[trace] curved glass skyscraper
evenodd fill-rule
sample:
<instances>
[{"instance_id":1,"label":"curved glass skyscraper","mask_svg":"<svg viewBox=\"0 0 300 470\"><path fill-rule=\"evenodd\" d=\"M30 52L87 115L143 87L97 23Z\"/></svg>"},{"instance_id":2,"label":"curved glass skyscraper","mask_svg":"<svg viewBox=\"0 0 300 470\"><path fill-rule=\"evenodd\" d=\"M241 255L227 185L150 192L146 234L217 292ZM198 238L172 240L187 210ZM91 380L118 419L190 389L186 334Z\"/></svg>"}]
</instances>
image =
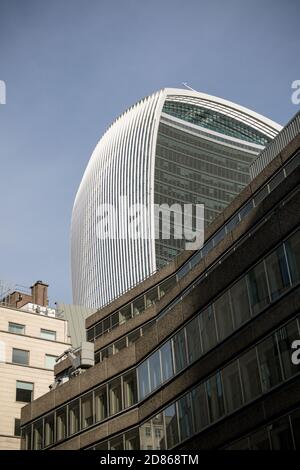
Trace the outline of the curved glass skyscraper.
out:
<instances>
[{"instance_id":1,"label":"curved glass skyscraper","mask_svg":"<svg viewBox=\"0 0 300 470\"><path fill-rule=\"evenodd\" d=\"M164 265L184 248L183 240L155 238L155 226L157 222L153 208L153 204L205 204L205 225L212 221L249 182L249 165L266 144L276 136L281 126L266 118L245 108L222 99L189 90L173 89L163 89L138 102L121 115L109 128L98 143L89 162L77 193L72 214L71 239L72 280L74 303L94 307L101 307ZM99 207L108 203L119 211L121 222L125 221L127 211L133 204L142 204L149 209L144 214L140 221L146 239L98 239L97 234L97 225L99 221ZM108 214L106 222L113 224L112 216Z\"/></svg>"}]
</instances>

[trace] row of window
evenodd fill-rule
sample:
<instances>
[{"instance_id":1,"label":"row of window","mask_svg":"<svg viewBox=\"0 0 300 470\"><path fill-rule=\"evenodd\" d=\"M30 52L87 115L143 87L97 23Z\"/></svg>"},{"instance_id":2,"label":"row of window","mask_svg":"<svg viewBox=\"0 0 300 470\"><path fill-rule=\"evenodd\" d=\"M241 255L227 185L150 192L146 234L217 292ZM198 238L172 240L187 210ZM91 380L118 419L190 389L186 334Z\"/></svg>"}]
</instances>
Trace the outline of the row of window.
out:
<instances>
[{"instance_id":1,"label":"row of window","mask_svg":"<svg viewBox=\"0 0 300 470\"><path fill-rule=\"evenodd\" d=\"M291 363L291 344L295 339L299 339L299 319L294 319L277 330L195 387L178 400L167 407L135 430L136 436L136 449L149 450L153 449L158 450L171 449L227 415L232 413L300 372L300 368ZM125 449L127 433L111 440L102 442L92 448L98 450L121 450Z\"/></svg>"},{"instance_id":2,"label":"row of window","mask_svg":"<svg viewBox=\"0 0 300 470\"><path fill-rule=\"evenodd\" d=\"M245 437L226 447L225 450L300 450L300 408L287 415L282 417Z\"/></svg>"},{"instance_id":3,"label":"row of window","mask_svg":"<svg viewBox=\"0 0 300 470\"><path fill-rule=\"evenodd\" d=\"M16 334L25 335L25 325L17 323L11 322L9 322L8 327L8 332ZM56 331L44 329L40 329L40 338L49 340L54 341L56 341Z\"/></svg>"},{"instance_id":4,"label":"row of window","mask_svg":"<svg viewBox=\"0 0 300 470\"><path fill-rule=\"evenodd\" d=\"M16 348L12 348L12 363L16 364L25 365L29 365L29 361L30 353L29 351ZM44 364L44 368L53 370L56 362L57 356L46 354L45 355Z\"/></svg>"},{"instance_id":5,"label":"row of window","mask_svg":"<svg viewBox=\"0 0 300 470\"><path fill-rule=\"evenodd\" d=\"M142 399L170 378L195 361L215 346L277 299L300 281L300 231L299 229L251 269L213 302L207 306L192 320L146 360L138 368L139 399ZM97 362L117 353L128 345L128 338L124 337L97 353ZM130 335L131 344L140 337L134 330Z\"/></svg>"},{"instance_id":6,"label":"row of window","mask_svg":"<svg viewBox=\"0 0 300 470\"><path fill-rule=\"evenodd\" d=\"M300 165L300 152L298 152L275 176L258 191L251 200L246 203L231 219L214 234L212 238L208 239L201 249L194 254L187 263L182 266L175 275L165 281L161 284L154 287L144 295L123 307L120 311L114 313L87 330L87 340L92 341L119 325L128 321L134 316L134 312L142 313L137 309L137 305L142 305L142 311L143 311L161 298L161 288L163 293L176 285L177 281L188 274L201 260L204 257L229 233L256 207L279 185L284 178L285 178ZM163 284L167 284L170 282L170 288L166 288Z\"/></svg>"},{"instance_id":7,"label":"row of window","mask_svg":"<svg viewBox=\"0 0 300 470\"><path fill-rule=\"evenodd\" d=\"M283 326L200 384L177 402L164 410L162 417L164 425L160 448L170 448L227 414L232 412L300 372L298 367L291 362L291 344L300 337L298 320L294 319ZM171 345L168 341L162 348L140 366L137 381L136 370L131 370L62 407L29 425L25 428L26 448L40 449L53 444L134 405L141 399L141 395L150 392L144 388L146 381L142 377L148 377L150 386L157 387L161 378L165 381L172 376L173 366ZM185 341L182 336L177 338L178 352L175 356L175 361L182 368L186 362L182 353L185 349ZM190 341L192 351L198 347L191 336ZM152 419L141 428L154 425ZM142 439L140 446L144 446ZM139 394L137 389L138 382Z\"/></svg>"}]
</instances>

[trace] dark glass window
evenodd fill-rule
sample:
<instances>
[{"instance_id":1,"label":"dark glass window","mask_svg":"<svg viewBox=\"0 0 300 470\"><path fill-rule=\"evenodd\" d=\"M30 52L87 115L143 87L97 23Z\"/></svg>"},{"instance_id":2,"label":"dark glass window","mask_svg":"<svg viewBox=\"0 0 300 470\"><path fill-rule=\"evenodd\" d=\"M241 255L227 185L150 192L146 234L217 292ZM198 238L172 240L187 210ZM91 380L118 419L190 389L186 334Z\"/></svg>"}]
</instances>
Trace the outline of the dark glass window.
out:
<instances>
[{"instance_id":1,"label":"dark glass window","mask_svg":"<svg viewBox=\"0 0 300 470\"><path fill-rule=\"evenodd\" d=\"M180 433L181 440L186 439L192 435L194 431L193 428L193 421L192 410L191 399L189 393L181 398L178 402L178 414Z\"/></svg>"},{"instance_id":2,"label":"dark glass window","mask_svg":"<svg viewBox=\"0 0 300 470\"><path fill-rule=\"evenodd\" d=\"M154 449L158 450L162 450L166 449L165 440L165 436L163 420L163 413L160 413L157 415L151 420L152 424L152 428L154 431L153 437Z\"/></svg>"},{"instance_id":3,"label":"dark glass window","mask_svg":"<svg viewBox=\"0 0 300 470\"><path fill-rule=\"evenodd\" d=\"M122 396L121 383L121 379L120 377L116 379L109 383L109 402L110 406L109 410L111 415L117 413L122 410Z\"/></svg>"},{"instance_id":4,"label":"dark glass window","mask_svg":"<svg viewBox=\"0 0 300 470\"><path fill-rule=\"evenodd\" d=\"M272 448L272 450L293 450L294 448L293 442L290 425L288 415L287 417L282 418L274 423L270 427L270 433Z\"/></svg>"},{"instance_id":5,"label":"dark glass window","mask_svg":"<svg viewBox=\"0 0 300 470\"><path fill-rule=\"evenodd\" d=\"M81 428L85 428L93 424L94 420L93 405L93 394L89 394L84 396L81 398Z\"/></svg>"},{"instance_id":6,"label":"dark glass window","mask_svg":"<svg viewBox=\"0 0 300 470\"><path fill-rule=\"evenodd\" d=\"M48 446L54 443L54 413L50 413L52 414L46 416L44 422L44 445L47 446Z\"/></svg>"},{"instance_id":7,"label":"dark glass window","mask_svg":"<svg viewBox=\"0 0 300 470\"><path fill-rule=\"evenodd\" d=\"M92 342L94 341L95 334L94 333L94 328L91 328L87 330L87 341Z\"/></svg>"},{"instance_id":8,"label":"dark glass window","mask_svg":"<svg viewBox=\"0 0 300 470\"><path fill-rule=\"evenodd\" d=\"M254 399L262 392L258 365L255 347L244 354L239 358L239 362L242 380L242 384L243 388L245 401L247 402Z\"/></svg>"},{"instance_id":9,"label":"dark glass window","mask_svg":"<svg viewBox=\"0 0 300 470\"><path fill-rule=\"evenodd\" d=\"M186 348L185 335L185 330L183 329L177 333L173 338L172 340L173 344L174 358L175 370L177 372L181 371L187 364Z\"/></svg>"},{"instance_id":10,"label":"dark glass window","mask_svg":"<svg viewBox=\"0 0 300 470\"><path fill-rule=\"evenodd\" d=\"M250 300L252 311L254 315L260 312L269 302L269 298L267 284L266 276L263 261L257 265L249 272L247 276L249 288L250 296Z\"/></svg>"},{"instance_id":11,"label":"dark glass window","mask_svg":"<svg viewBox=\"0 0 300 470\"><path fill-rule=\"evenodd\" d=\"M209 378L206 382L206 389L208 405L209 411L210 421L213 422L223 416L225 411L224 406L224 398L220 371L213 376Z\"/></svg>"},{"instance_id":12,"label":"dark glass window","mask_svg":"<svg viewBox=\"0 0 300 470\"><path fill-rule=\"evenodd\" d=\"M251 315L250 310L250 305L248 295L246 277L244 277L234 284L230 290L231 300L234 318L235 328L238 328L242 324L248 320L249 320Z\"/></svg>"},{"instance_id":13,"label":"dark glass window","mask_svg":"<svg viewBox=\"0 0 300 470\"><path fill-rule=\"evenodd\" d=\"M262 381L262 385L263 391L266 391L273 387L282 381L282 376L278 351L275 335L271 335L273 336L267 338L259 344L257 348L258 352L260 367Z\"/></svg>"},{"instance_id":14,"label":"dark glass window","mask_svg":"<svg viewBox=\"0 0 300 470\"><path fill-rule=\"evenodd\" d=\"M228 447L226 450L232 450L236 451L243 450L249 450L249 440L246 436L246 438L241 439Z\"/></svg>"},{"instance_id":15,"label":"dark glass window","mask_svg":"<svg viewBox=\"0 0 300 470\"><path fill-rule=\"evenodd\" d=\"M218 298L214 303L215 316L216 320L219 340L219 342L231 334L233 330L233 323L229 296L229 292L227 290L223 295Z\"/></svg>"},{"instance_id":16,"label":"dark glass window","mask_svg":"<svg viewBox=\"0 0 300 470\"><path fill-rule=\"evenodd\" d=\"M125 337L121 339L114 344L115 352L116 353L120 352L122 349L126 348L126 337Z\"/></svg>"},{"instance_id":17,"label":"dark glass window","mask_svg":"<svg viewBox=\"0 0 300 470\"><path fill-rule=\"evenodd\" d=\"M138 329L134 331L129 334L128 335L128 346L132 344L137 341L137 340L140 336L141 335L140 333L140 329Z\"/></svg>"},{"instance_id":18,"label":"dark glass window","mask_svg":"<svg viewBox=\"0 0 300 470\"><path fill-rule=\"evenodd\" d=\"M110 441L110 450L118 450L116 451L124 450L123 440L123 436L121 435L111 440Z\"/></svg>"},{"instance_id":19,"label":"dark glass window","mask_svg":"<svg viewBox=\"0 0 300 470\"><path fill-rule=\"evenodd\" d=\"M20 424L21 420L19 418L15 418L14 423L14 435L17 436L21 436L21 428Z\"/></svg>"},{"instance_id":20,"label":"dark glass window","mask_svg":"<svg viewBox=\"0 0 300 470\"><path fill-rule=\"evenodd\" d=\"M139 433L138 429L139 428L135 429L126 433L125 436L125 449L128 450L139 450L140 448Z\"/></svg>"},{"instance_id":21,"label":"dark glass window","mask_svg":"<svg viewBox=\"0 0 300 470\"><path fill-rule=\"evenodd\" d=\"M200 313L199 319L201 338L202 342L203 352L205 352L209 350L215 346L217 342L217 337L215 321L213 309L212 309L211 304L209 307Z\"/></svg>"},{"instance_id":22,"label":"dark glass window","mask_svg":"<svg viewBox=\"0 0 300 470\"><path fill-rule=\"evenodd\" d=\"M296 231L285 243L290 271L293 283L296 283L300 281L300 230Z\"/></svg>"},{"instance_id":23,"label":"dark glass window","mask_svg":"<svg viewBox=\"0 0 300 470\"><path fill-rule=\"evenodd\" d=\"M208 407L205 386L204 382L198 386L192 390L191 395L193 411L195 432L198 432L209 424Z\"/></svg>"},{"instance_id":24,"label":"dark glass window","mask_svg":"<svg viewBox=\"0 0 300 470\"><path fill-rule=\"evenodd\" d=\"M270 291L271 299L274 300L280 296L286 289L290 287L290 283L286 260L284 252L283 246L280 246L266 258L266 265Z\"/></svg>"},{"instance_id":25,"label":"dark glass window","mask_svg":"<svg viewBox=\"0 0 300 470\"><path fill-rule=\"evenodd\" d=\"M25 402L31 402L33 398L33 383L25 382L21 381L17 381L16 384L16 401Z\"/></svg>"},{"instance_id":26,"label":"dark glass window","mask_svg":"<svg viewBox=\"0 0 300 470\"><path fill-rule=\"evenodd\" d=\"M167 448L169 449L173 447L179 442L178 429L178 421L176 407L174 404L165 409L164 411L164 415L166 430L166 434Z\"/></svg>"},{"instance_id":27,"label":"dark glass window","mask_svg":"<svg viewBox=\"0 0 300 470\"><path fill-rule=\"evenodd\" d=\"M172 377L174 374L172 358L171 342L169 341L162 346L160 350L161 352L162 373L162 380L165 381Z\"/></svg>"},{"instance_id":28,"label":"dark glass window","mask_svg":"<svg viewBox=\"0 0 300 470\"><path fill-rule=\"evenodd\" d=\"M63 407L56 412L56 439L57 441L61 440L65 438L67 434L67 418L66 407Z\"/></svg>"},{"instance_id":29,"label":"dark glass window","mask_svg":"<svg viewBox=\"0 0 300 470\"><path fill-rule=\"evenodd\" d=\"M69 435L71 435L79 431L79 421L80 417L79 408L79 400L74 400L76 401L71 402L69 406Z\"/></svg>"},{"instance_id":30,"label":"dark glass window","mask_svg":"<svg viewBox=\"0 0 300 470\"><path fill-rule=\"evenodd\" d=\"M144 296L142 296L138 298L133 302L133 316L135 316L141 314L145 309L145 301Z\"/></svg>"},{"instance_id":31,"label":"dark glass window","mask_svg":"<svg viewBox=\"0 0 300 470\"><path fill-rule=\"evenodd\" d=\"M268 429L267 427L256 432L250 436L250 442L252 451L253 450L269 450L271 449L269 436Z\"/></svg>"},{"instance_id":32,"label":"dark glass window","mask_svg":"<svg viewBox=\"0 0 300 470\"><path fill-rule=\"evenodd\" d=\"M150 383L150 387L151 391L157 388L161 383L161 374L160 359L160 355L159 351L156 351L155 353L150 356L149 361Z\"/></svg>"},{"instance_id":33,"label":"dark glass window","mask_svg":"<svg viewBox=\"0 0 300 470\"><path fill-rule=\"evenodd\" d=\"M107 389L106 385L105 385L96 390L94 400L95 398L95 408L96 422L98 422L104 420L108 415L107 391Z\"/></svg>"},{"instance_id":34,"label":"dark glass window","mask_svg":"<svg viewBox=\"0 0 300 470\"><path fill-rule=\"evenodd\" d=\"M95 336L96 338L102 335L103 331L103 322L99 322L99 323L95 325Z\"/></svg>"},{"instance_id":35,"label":"dark glass window","mask_svg":"<svg viewBox=\"0 0 300 470\"><path fill-rule=\"evenodd\" d=\"M146 308L150 307L152 305L157 302L158 298L158 288L156 287L147 292L145 297L146 299Z\"/></svg>"},{"instance_id":36,"label":"dark glass window","mask_svg":"<svg viewBox=\"0 0 300 470\"><path fill-rule=\"evenodd\" d=\"M298 409L291 414L291 420L293 432L294 439L295 445L296 450L300 450L300 409Z\"/></svg>"},{"instance_id":37,"label":"dark glass window","mask_svg":"<svg viewBox=\"0 0 300 470\"><path fill-rule=\"evenodd\" d=\"M197 316L191 322L190 321L186 327L186 333L188 349L188 362L191 363L195 361L202 355L201 341L199 323L199 317Z\"/></svg>"},{"instance_id":38,"label":"dark glass window","mask_svg":"<svg viewBox=\"0 0 300 470\"><path fill-rule=\"evenodd\" d=\"M128 373L123 376L123 381L124 403L124 407L127 408L133 405L137 402L137 389L136 376L136 372L135 370Z\"/></svg>"},{"instance_id":39,"label":"dark glass window","mask_svg":"<svg viewBox=\"0 0 300 470\"><path fill-rule=\"evenodd\" d=\"M243 402L242 394L242 390L237 361L235 361L228 365L222 370L222 374L226 407L226 412L232 412L241 406Z\"/></svg>"},{"instance_id":40,"label":"dark glass window","mask_svg":"<svg viewBox=\"0 0 300 470\"><path fill-rule=\"evenodd\" d=\"M30 425L24 429L25 448L27 450L31 450L32 446L32 426Z\"/></svg>"},{"instance_id":41,"label":"dark glass window","mask_svg":"<svg viewBox=\"0 0 300 470\"><path fill-rule=\"evenodd\" d=\"M166 280L159 285L160 297L164 296L167 293L176 285L176 276L174 276Z\"/></svg>"},{"instance_id":42,"label":"dark glass window","mask_svg":"<svg viewBox=\"0 0 300 470\"><path fill-rule=\"evenodd\" d=\"M102 323L103 323L103 333L105 333L109 331L110 331L111 327L111 316L109 316L105 318Z\"/></svg>"},{"instance_id":43,"label":"dark glass window","mask_svg":"<svg viewBox=\"0 0 300 470\"><path fill-rule=\"evenodd\" d=\"M138 368L138 380L139 398L140 400L150 393L149 372L149 361L147 360L142 363Z\"/></svg>"},{"instance_id":44,"label":"dark glass window","mask_svg":"<svg viewBox=\"0 0 300 470\"><path fill-rule=\"evenodd\" d=\"M33 424L33 449L36 450L41 450L43 445L43 421L44 420L40 419Z\"/></svg>"},{"instance_id":45,"label":"dark glass window","mask_svg":"<svg viewBox=\"0 0 300 470\"><path fill-rule=\"evenodd\" d=\"M127 305L121 309L120 314L120 324L121 324L128 321L132 316L131 304L129 304Z\"/></svg>"},{"instance_id":46,"label":"dark glass window","mask_svg":"<svg viewBox=\"0 0 300 470\"><path fill-rule=\"evenodd\" d=\"M291 346L294 340L299 340L300 335L298 329L297 322L298 321L294 320L278 330L276 333L283 369L284 374L285 378L288 378L299 372L299 366L293 364L291 360Z\"/></svg>"},{"instance_id":47,"label":"dark glass window","mask_svg":"<svg viewBox=\"0 0 300 470\"><path fill-rule=\"evenodd\" d=\"M95 446L95 450L106 451L108 450L108 441L103 441L105 442L102 442L98 444Z\"/></svg>"},{"instance_id":48,"label":"dark glass window","mask_svg":"<svg viewBox=\"0 0 300 470\"><path fill-rule=\"evenodd\" d=\"M12 353L12 362L17 364L28 365L29 363L29 351L13 348Z\"/></svg>"}]
</instances>

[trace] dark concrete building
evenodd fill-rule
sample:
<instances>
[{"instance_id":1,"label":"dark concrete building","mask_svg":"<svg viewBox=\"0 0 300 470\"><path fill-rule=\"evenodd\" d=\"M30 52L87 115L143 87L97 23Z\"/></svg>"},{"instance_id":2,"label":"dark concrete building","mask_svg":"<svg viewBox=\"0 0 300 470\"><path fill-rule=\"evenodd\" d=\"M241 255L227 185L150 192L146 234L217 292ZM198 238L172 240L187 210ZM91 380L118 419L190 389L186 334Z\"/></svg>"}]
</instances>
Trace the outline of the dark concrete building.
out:
<instances>
[{"instance_id":1,"label":"dark concrete building","mask_svg":"<svg viewBox=\"0 0 300 470\"><path fill-rule=\"evenodd\" d=\"M70 363L67 359L57 364L55 372L58 380L64 383L22 409L23 449L104 449L108 450L137 449L300 449L300 366L292 361L292 343L300 338L300 119L299 112L265 150L261 158L266 166L208 228L204 245L200 251L182 253L167 266L109 305L90 316L86 321L87 339L94 343L95 365L77 376L69 375Z\"/></svg>"}]
</instances>

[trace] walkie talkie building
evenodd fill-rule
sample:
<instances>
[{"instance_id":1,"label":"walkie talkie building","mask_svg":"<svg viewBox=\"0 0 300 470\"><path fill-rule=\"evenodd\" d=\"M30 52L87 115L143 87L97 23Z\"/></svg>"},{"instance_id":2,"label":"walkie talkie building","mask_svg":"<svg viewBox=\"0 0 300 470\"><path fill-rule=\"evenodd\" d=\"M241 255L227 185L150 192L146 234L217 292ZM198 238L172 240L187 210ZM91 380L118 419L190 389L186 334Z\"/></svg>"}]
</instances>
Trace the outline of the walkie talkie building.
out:
<instances>
[{"instance_id":1,"label":"walkie talkie building","mask_svg":"<svg viewBox=\"0 0 300 470\"><path fill-rule=\"evenodd\" d=\"M163 89L143 99L124 112L108 129L98 143L90 159L77 193L72 214L71 244L72 281L74 303L94 307L101 307L164 265L184 248L184 240L155 238L156 221L152 208L154 204L205 204L205 225L209 224L249 182L249 165L281 129L280 125L250 110L225 100L194 91L177 89ZM143 239L101 239L97 238L98 208L107 203L120 210L120 197L127 200L120 213L125 222L126 210L136 203L150 208L141 219L143 233L148 235Z\"/></svg>"}]
</instances>

